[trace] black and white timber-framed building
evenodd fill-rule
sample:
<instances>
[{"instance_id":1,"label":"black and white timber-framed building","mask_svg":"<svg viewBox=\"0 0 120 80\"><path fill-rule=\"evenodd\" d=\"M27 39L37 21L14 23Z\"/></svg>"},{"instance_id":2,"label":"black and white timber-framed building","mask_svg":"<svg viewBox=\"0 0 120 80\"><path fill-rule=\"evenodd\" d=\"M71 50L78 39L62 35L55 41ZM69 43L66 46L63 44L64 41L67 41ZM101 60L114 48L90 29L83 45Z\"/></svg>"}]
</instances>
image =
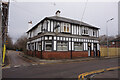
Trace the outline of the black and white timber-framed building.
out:
<instances>
[{"instance_id":1,"label":"black and white timber-framed building","mask_svg":"<svg viewBox=\"0 0 120 80\"><path fill-rule=\"evenodd\" d=\"M83 22L67 18L63 17L60 17L60 12L58 9L55 16L47 17L46 17L30 29L27 32L28 39L27 44L27 54L30 55L35 56L41 58L51 59L72 58L83 57L96 56L100 56L100 51L98 36L99 38L99 28L93 26Z\"/></svg>"}]
</instances>

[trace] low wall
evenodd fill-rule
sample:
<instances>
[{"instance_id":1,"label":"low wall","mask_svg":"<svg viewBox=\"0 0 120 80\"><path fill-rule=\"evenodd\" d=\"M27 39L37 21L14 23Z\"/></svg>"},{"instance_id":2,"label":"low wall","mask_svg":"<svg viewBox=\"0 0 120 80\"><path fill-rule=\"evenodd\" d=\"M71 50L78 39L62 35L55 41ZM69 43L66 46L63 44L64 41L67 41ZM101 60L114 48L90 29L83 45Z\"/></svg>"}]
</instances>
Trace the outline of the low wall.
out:
<instances>
[{"instance_id":1,"label":"low wall","mask_svg":"<svg viewBox=\"0 0 120 80\"><path fill-rule=\"evenodd\" d=\"M42 51L42 58L45 59L70 59L71 57L71 52L69 51L51 51L53 52L47 51ZM88 57L88 51L72 51L72 58L77 58L84 57ZM37 52L33 51L27 51L27 54L31 56L35 56L39 58L41 58L41 51L35 51ZM94 56L93 51L91 51L91 56Z\"/></svg>"}]
</instances>

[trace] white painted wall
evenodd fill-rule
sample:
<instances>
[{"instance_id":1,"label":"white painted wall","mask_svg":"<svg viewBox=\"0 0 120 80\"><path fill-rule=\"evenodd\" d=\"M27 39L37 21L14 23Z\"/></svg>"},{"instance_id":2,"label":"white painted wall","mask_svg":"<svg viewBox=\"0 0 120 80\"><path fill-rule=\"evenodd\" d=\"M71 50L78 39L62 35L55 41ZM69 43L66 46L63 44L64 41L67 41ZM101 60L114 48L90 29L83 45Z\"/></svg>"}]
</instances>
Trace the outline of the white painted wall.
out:
<instances>
[{"instance_id":1,"label":"white painted wall","mask_svg":"<svg viewBox=\"0 0 120 80\"><path fill-rule=\"evenodd\" d=\"M53 32L53 21L51 21L51 32Z\"/></svg>"},{"instance_id":2,"label":"white painted wall","mask_svg":"<svg viewBox=\"0 0 120 80\"><path fill-rule=\"evenodd\" d=\"M69 50L71 50L71 42L69 42Z\"/></svg>"},{"instance_id":3,"label":"white painted wall","mask_svg":"<svg viewBox=\"0 0 120 80\"><path fill-rule=\"evenodd\" d=\"M46 20L48 21L48 33L50 30L50 20Z\"/></svg>"}]
</instances>

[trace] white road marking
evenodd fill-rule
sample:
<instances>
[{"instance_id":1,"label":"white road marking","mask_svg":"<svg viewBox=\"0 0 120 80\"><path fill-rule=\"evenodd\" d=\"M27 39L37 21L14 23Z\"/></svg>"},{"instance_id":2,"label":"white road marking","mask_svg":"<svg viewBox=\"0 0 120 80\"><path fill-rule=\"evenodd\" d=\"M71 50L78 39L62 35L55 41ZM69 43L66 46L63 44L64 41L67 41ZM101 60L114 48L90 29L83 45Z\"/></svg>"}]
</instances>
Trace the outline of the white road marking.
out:
<instances>
[{"instance_id":1,"label":"white road marking","mask_svg":"<svg viewBox=\"0 0 120 80\"><path fill-rule=\"evenodd\" d=\"M16 65L13 67L20 67L20 65Z\"/></svg>"},{"instance_id":2,"label":"white road marking","mask_svg":"<svg viewBox=\"0 0 120 80\"><path fill-rule=\"evenodd\" d=\"M31 64L34 65L39 65L37 64Z\"/></svg>"}]
</instances>

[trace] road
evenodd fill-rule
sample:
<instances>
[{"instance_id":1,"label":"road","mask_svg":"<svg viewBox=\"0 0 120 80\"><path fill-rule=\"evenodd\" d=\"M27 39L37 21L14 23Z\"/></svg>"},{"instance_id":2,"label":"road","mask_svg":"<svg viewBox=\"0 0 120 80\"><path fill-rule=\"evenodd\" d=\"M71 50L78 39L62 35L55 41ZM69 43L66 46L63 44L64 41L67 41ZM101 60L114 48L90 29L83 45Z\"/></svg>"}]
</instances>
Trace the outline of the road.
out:
<instances>
[{"instance_id":1,"label":"road","mask_svg":"<svg viewBox=\"0 0 120 80\"><path fill-rule=\"evenodd\" d=\"M96 70L102 69L105 68L114 67L118 66L118 58L108 59L99 59L87 61L79 62L66 63L54 64L43 64L33 65L29 65L32 64L28 62L23 60L24 59L20 57L17 53L13 52L9 54L9 56L11 61L11 65L15 66L14 65L14 64L18 65L22 65L18 67L14 67L3 69L3 78L78 78L78 75L82 73L91 71ZM23 64L28 66L21 66L24 65Z\"/></svg>"},{"instance_id":2,"label":"road","mask_svg":"<svg viewBox=\"0 0 120 80\"><path fill-rule=\"evenodd\" d=\"M29 66L31 64L30 60L29 60L25 58L20 56L19 53L21 52L17 51L10 51L12 50L8 51L8 55L10 66L10 67L14 67L25 66Z\"/></svg>"}]
</instances>

